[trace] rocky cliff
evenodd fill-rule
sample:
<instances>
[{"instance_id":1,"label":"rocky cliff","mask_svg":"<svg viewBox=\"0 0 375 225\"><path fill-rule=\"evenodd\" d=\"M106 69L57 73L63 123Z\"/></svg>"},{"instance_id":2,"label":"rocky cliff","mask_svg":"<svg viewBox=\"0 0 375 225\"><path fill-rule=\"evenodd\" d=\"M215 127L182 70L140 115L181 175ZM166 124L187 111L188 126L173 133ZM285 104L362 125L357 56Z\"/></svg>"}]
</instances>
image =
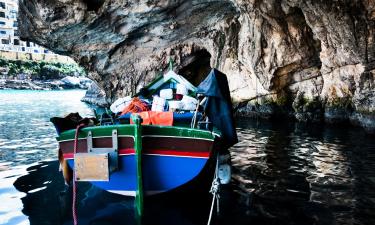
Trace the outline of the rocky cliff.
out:
<instances>
[{"instance_id":1,"label":"rocky cliff","mask_svg":"<svg viewBox=\"0 0 375 225\"><path fill-rule=\"evenodd\" d=\"M272 116L280 113L292 116L301 121L317 121L324 120L334 122L350 120L369 129L374 129L375 99L374 83L375 73L375 0L223 0L219 1L205 0L64 0L20 0L20 29L23 39L31 40L56 52L72 56L82 65L91 71L91 76L106 93L108 101L113 101L116 97L132 93L166 69L169 58L173 59L176 65L176 70L196 84L202 80L210 67L215 67L228 75L233 101L238 103L238 113L244 115L260 114Z\"/></svg>"}]
</instances>

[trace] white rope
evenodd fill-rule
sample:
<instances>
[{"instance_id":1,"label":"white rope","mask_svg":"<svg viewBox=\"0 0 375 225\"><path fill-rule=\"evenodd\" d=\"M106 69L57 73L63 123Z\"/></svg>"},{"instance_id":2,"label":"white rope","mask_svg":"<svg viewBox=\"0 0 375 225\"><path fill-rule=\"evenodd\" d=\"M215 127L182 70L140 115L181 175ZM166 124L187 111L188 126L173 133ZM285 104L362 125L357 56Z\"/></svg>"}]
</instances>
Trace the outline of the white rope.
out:
<instances>
[{"instance_id":1,"label":"white rope","mask_svg":"<svg viewBox=\"0 0 375 225\"><path fill-rule=\"evenodd\" d=\"M218 176L219 154L218 153L217 157L215 171L214 177L210 191L213 195L212 200L209 217L208 220L207 225L210 225L211 223L212 216L215 203L215 198L217 201L217 213L219 213L219 203L220 195L219 197L220 184L220 180Z\"/></svg>"}]
</instances>

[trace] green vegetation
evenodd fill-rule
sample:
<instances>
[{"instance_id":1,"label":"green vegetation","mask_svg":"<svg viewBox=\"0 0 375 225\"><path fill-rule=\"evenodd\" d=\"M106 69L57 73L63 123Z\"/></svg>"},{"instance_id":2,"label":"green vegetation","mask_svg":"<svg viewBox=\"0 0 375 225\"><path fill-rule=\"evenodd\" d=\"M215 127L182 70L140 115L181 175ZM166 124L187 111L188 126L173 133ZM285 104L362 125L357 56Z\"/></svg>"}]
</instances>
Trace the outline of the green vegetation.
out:
<instances>
[{"instance_id":1,"label":"green vegetation","mask_svg":"<svg viewBox=\"0 0 375 225\"><path fill-rule=\"evenodd\" d=\"M86 76L86 71L81 67L76 64L68 64L57 62L36 61L26 60L11 60L0 58L0 67L2 67L2 73L9 77L11 76L15 76L19 74L26 74L30 75L32 79L44 80L53 79L59 79L66 76L73 75L77 75Z\"/></svg>"}]
</instances>

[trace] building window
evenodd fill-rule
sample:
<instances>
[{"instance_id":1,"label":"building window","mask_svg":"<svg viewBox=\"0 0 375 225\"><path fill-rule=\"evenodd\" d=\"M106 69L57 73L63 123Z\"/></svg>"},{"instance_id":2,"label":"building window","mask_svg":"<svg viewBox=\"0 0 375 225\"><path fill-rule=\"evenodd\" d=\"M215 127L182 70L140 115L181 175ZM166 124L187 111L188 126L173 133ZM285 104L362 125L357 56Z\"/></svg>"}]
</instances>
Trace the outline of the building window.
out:
<instances>
[{"instance_id":1,"label":"building window","mask_svg":"<svg viewBox=\"0 0 375 225\"><path fill-rule=\"evenodd\" d=\"M2 18L6 18L5 13L6 12L0 12L0 17Z\"/></svg>"},{"instance_id":2,"label":"building window","mask_svg":"<svg viewBox=\"0 0 375 225\"><path fill-rule=\"evenodd\" d=\"M18 27L18 23L19 22L15 21L14 20L13 27Z\"/></svg>"},{"instance_id":3,"label":"building window","mask_svg":"<svg viewBox=\"0 0 375 225\"><path fill-rule=\"evenodd\" d=\"M14 39L14 40L13 44L16 45L20 45L20 40L18 39Z\"/></svg>"},{"instance_id":4,"label":"building window","mask_svg":"<svg viewBox=\"0 0 375 225\"><path fill-rule=\"evenodd\" d=\"M24 47L22 47L22 51L25 51L27 49Z\"/></svg>"},{"instance_id":5,"label":"building window","mask_svg":"<svg viewBox=\"0 0 375 225\"><path fill-rule=\"evenodd\" d=\"M26 47L30 47L30 42L28 40L26 43Z\"/></svg>"},{"instance_id":6,"label":"building window","mask_svg":"<svg viewBox=\"0 0 375 225\"><path fill-rule=\"evenodd\" d=\"M7 24L3 21L0 21L0 26L3 26Z\"/></svg>"},{"instance_id":7,"label":"building window","mask_svg":"<svg viewBox=\"0 0 375 225\"><path fill-rule=\"evenodd\" d=\"M7 33L7 32L2 30L1 29L0 34L6 35Z\"/></svg>"},{"instance_id":8,"label":"building window","mask_svg":"<svg viewBox=\"0 0 375 225\"><path fill-rule=\"evenodd\" d=\"M34 53L39 53L39 50L35 49L34 48Z\"/></svg>"},{"instance_id":9,"label":"building window","mask_svg":"<svg viewBox=\"0 0 375 225\"><path fill-rule=\"evenodd\" d=\"M50 52L46 49L44 49L44 53L47 54Z\"/></svg>"},{"instance_id":10,"label":"building window","mask_svg":"<svg viewBox=\"0 0 375 225\"><path fill-rule=\"evenodd\" d=\"M5 39L2 39L1 42L3 44L9 44L9 40Z\"/></svg>"},{"instance_id":11,"label":"building window","mask_svg":"<svg viewBox=\"0 0 375 225\"><path fill-rule=\"evenodd\" d=\"M19 34L18 30L14 30L14 36L19 36Z\"/></svg>"},{"instance_id":12,"label":"building window","mask_svg":"<svg viewBox=\"0 0 375 225\"><path fill-rule=\"evenodd\" d=\"M0 8L5 9L6 7L5 2L0 2Z\"/></svg>"}]
</instances>

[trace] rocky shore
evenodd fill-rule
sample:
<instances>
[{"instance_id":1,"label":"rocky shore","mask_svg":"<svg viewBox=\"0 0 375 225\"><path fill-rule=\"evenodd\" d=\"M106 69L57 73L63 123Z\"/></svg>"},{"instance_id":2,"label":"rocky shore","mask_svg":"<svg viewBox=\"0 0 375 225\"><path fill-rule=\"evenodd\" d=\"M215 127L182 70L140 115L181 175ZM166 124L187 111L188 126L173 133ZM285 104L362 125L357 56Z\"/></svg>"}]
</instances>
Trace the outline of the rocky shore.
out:
<instances>
[{"instance_id":1,"label":"rocky shore","mask_svg":"<svg viewBox=\"0 0 375 225\"><path fill-rule=\"evenodd\" d=\"M5 89L5 90L9 89L22 90L53 90L76 89L88 89L91 85L92 81L87 78L83 77L78 78L74 77L66 77L59 80L16 80L4 79L0 80L0 90Z\"/></svg>"},{"instance_id":2,"label":"rocky shore","mask_svg":"<svg viewBox=\"0 0 375 225\"><path fill-rule=\"evenodd\" d=\"M342 125L349 124L362 127L370 134L375 134L375 116L372 112L368 114L356 112L351 106L339 107L323 107L323 103L319 100L314 100L316 101L302 103L301 105L292 105L279 104L276 102L258 101L253 101L236 105L234 110L237 117L242 117L257 118L273 120L287 120L311 124L324 123L336 125Z\"/></svg>"},{"instance_id":3,"label":"rocky shore","mask_svg":"<svg viewBox=\"0 0 375 225\"><path fill-rule=\"evenodd\" d=\"M103 107L108 107L109 105L109 104L106 100L105 96L105 92L100 89L94 81L90 86L86 92L85 96L80 100L83 102L84 102L98 106Z\"/></svg>"}]
</instances>

